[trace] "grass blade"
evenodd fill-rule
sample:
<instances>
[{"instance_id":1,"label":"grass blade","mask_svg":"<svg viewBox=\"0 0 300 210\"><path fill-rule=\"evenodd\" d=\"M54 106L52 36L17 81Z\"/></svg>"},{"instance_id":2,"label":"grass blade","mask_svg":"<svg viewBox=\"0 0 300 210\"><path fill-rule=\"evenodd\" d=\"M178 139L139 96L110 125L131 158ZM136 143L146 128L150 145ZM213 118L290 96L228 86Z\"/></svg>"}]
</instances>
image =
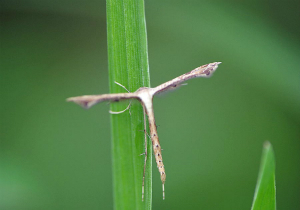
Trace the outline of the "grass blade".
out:
<instances>
[{"instance_id":1,"label":"grass blade","mask_svg":"<svg viewBox=\"0 0 300 210\"><path fill-rule=\"evenodd\" d=\"M113 83L116 81L125 86L129 91L134 92L140 87L146 86L150 87L150 81L148 67L147 43L144 8L144 0L107 0L107 27L108 49L109 73L110 89L111 93L126 92L123 88ZM143 111L140 103L133 103L130 110L131 114L127 111L121 114L115 115L111 115L112 139L113 171L114 195L114 209L151 209L152 203L152 161L151 157L152 153L152 148L151 141L148 141L148 156L145 183L145 201L142 203L142 183L144 156L139 155L144 152L144 132L140 132L144 129L143 121ZM119 111L125 109L128 104L124 103L111 103L111 111Z\"/></svg>"},{"instance_id":2,"label":"grass blade","mask_svg":"<svg viewBox=\"0 0 300 210\"><path fill-rule=\"evenodd\" d=\"M275 210L276 208L276 197L275 176L275 158L273 150L271 145L269 142L265 142L263 150L263 152L260 169L258 178L254 197L251 210Z\"/></svg>"}]
</instances>

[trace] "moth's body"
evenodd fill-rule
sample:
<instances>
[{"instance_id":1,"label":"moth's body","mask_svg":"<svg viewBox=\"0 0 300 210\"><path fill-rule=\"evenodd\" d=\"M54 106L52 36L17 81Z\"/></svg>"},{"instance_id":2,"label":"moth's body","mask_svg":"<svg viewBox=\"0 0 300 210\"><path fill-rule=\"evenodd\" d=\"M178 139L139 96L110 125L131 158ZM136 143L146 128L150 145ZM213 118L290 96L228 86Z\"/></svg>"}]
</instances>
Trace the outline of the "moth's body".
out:
<instances>
[{"instance_id":1,"label":"moth's body","mask_svg":"<svg viewBox=\"0 0 300 210\"><path fill-rule=\"evenodd\" d=\"M164 186L165 181L166 179L166 175L162 157L161 147L158 136L157 131L154 115L153 105L152 100L153 100L153 96L155 92L153 88L141 87L143 88L138 89L138 92L140 92L139 97L141 102L148 117L150 132L151 142L152 140L153 151L162 182L163 190L163 199L165 199ZM144 188L142 191L142 201L144 197ZM143 189L144 187L144 177L143 179ZM145 167L144 165L144 169L145 171Z\"/></svg>"},{"instance_id":2,"label":"moth's body","mask_svg":"<svg viewBox=\"0 0 300 210\"><path fill-rule=\"evenodd\" d=\"M89 95L74 97L67 99L67 101L72 101L80 105L85 108L89 108L94 105L100 102L105 101L117 102L121 100L137 98L141 103L148 117L150 131L150 135L153 147L155 158L160 175L162 183L163 195L163 199L165 199L164 184L166 180L166 175L164 166L162 158L161 148L157 132L154 115L153 104L153 96L156 94L171 90L181 85L181 83L192 78L199 77L209 77L216 70L218 66L221 62L216 62L208 64L199 67L187 73L173 79L158 86L154 88L142 87L133 93L117 93L111 94L93 95ZM144 170L142 188L142 199L144 199L144 186L145 170L147 158L147 140L145 136L145 155ZM123 113L121 112L110 112L113 113ZM144 124L146 124L145 121L145 115L144 118Z\"/></svg>"}]
</instances>

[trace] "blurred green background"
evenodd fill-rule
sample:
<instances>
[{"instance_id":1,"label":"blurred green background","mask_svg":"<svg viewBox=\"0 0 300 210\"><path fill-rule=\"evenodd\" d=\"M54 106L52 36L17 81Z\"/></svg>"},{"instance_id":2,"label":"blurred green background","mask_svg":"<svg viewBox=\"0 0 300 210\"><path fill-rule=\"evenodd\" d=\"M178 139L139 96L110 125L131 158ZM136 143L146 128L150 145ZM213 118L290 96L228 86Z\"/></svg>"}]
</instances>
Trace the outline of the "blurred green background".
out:
<instances>
[{"instance_id":1,"label":"blurred green background","mask_svg":"<svg viewBox=\"0 0 300 210\"><path fill-rule=\"evenodd\" d=\"M187 85L172 93L154 99L155 112L167 175L166 190L166 201L162 200L160 178L154 163L153 168L153 209L250 209L254 193L261 155L263 142L267 140L272 143L276 158L277 209L300 209L300 71L300 28L299 1L234 1L177 1L145 1L148 38L151 85L155 86L209 62L221 61L219 68L211 79L193 79ZM1 49L1 66L0 187L0 210L79 209L113 209L109 106L104 103L86 111L73 104L64 102L67 97L85 94L99 94L108 92L108 80L105 1L63 0L2 0L0 21Z\"/></svg>"}]
</instances>

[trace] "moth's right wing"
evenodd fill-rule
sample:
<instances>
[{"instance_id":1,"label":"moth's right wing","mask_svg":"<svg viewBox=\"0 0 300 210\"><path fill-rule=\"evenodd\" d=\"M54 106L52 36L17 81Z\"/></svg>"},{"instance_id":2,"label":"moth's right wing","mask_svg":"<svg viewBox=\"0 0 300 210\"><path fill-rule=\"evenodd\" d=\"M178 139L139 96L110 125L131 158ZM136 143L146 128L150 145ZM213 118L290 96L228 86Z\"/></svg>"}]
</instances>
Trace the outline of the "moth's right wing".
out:
<instances>
[{"instance_id":1,"label":"moth's right wing","mask_svg":"<svg viewBox=\"0 0 300 210\"><path fill-rule=\"evenodd\" d=\"M94 105L103 101L117 102L121 100L136 98L137 98L136 94L132 93L118 93L114 94L110 94L94 95L87 95L75 97L68 98L67 101L69 102L73 102L83 107L84 108L88 109Z\"/></svg>"}]
</instances>

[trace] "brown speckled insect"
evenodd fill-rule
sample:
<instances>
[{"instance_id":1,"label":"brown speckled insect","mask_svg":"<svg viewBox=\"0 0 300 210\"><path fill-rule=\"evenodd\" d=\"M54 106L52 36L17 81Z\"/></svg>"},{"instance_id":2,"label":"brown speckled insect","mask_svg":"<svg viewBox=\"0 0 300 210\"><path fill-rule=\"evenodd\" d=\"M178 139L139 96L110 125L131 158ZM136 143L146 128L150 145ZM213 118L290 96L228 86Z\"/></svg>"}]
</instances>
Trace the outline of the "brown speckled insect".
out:
<instances>
[{"instance_id":1,"label":"brown speckled insect","mask_svg":"<svg viewBox=\"0 0 300 210\"><path fill-rule=\"evenodd\" d=\"M105 101L109 101L114 102L127 99L136 99L140 101L143 107L144 111L144 125L146 125L145 120L145 113L147 114L149 123L151 142L152 140L153 149L157 165L160 175L162 183L163 199L165 198L164 184L166 180L166 175L164 166L162 158L161 148L157 132L154 115L153 106L153 96L160 93L171 90L180 86L185 81L193 78L200 77L210 77L217 68L221 62L208 63L210 64L203 65L187 73L173 79L158 86L153 88L145 87L141 87L136 92L130 93L125 87L120 84L116 82L119 85L125 88L129 93L104 94L100 95L88 95L68 98L67 101L71 101L76 103L80 105L85 108L89 108L94 105L100 102ZM142 188L142 200L144 200L144 187L145 171L147 159L147 138L145 138L145 153L144 168ZM115 112L109 111L113 114L118 114L123 112L130 108L130 103L129 106L124 110L120 112Z\"/></svg>"}]
</instances>

